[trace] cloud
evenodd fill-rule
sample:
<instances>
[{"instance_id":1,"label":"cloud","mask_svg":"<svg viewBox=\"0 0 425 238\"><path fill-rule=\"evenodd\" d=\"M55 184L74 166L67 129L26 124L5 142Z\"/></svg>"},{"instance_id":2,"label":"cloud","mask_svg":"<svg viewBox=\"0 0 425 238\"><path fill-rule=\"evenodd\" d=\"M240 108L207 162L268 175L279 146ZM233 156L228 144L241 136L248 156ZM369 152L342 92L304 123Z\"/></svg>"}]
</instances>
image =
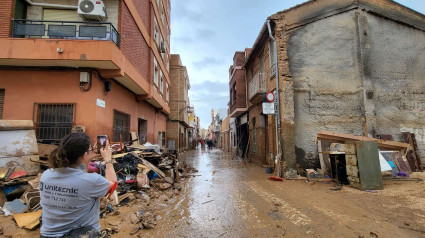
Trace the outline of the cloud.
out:
<instances>
[{"instance_id":1,"label":"cloud","mask_svg":"<svg viewBox=\"0 0 425 238\"><path fill-rule=\"evenodd\" d=\"M197 69L201 69L206 68L209 66L216 65L221 65L223 61L221 60L216 59L211 57L204 57L202 60L193 62L193 64Z\"/></svg>"},{"instance_id":2,"label":"cloud","mask_svg":"<svg viewBox=\"0 0 425 238\"><path fill-rule=\"evenodd\" d=\"M210 39L216 35L216 34L213 30L207 29L198 29L196 30L196 34L199 38L204 39L208 39L206 40Z\"/></svg>"},{"instance_id":3,"label":"cloud","mask_svg":"<svg viewBox=\"0 0 425 238\"><path fill-rule=\"evenodd\" d=\"M182 44L187 44L194 43L194 39L187 35L183 35L185 36L181 36L172 38L172 44L176 43L177 44L181 45Z\"/></svg>"},{"instance_id":4,"label":"cloud","mask_svg":"<svg viewBox=\"0 0 425 238\"><path fill-rule=\"evenodd\" d=\"M193 10L187 8L188 4L180 4L178 8L172 9L171 13L173 20L187 20L190 22L199 22L203 16L201 12Z\"/></svg>"}]
</instances>

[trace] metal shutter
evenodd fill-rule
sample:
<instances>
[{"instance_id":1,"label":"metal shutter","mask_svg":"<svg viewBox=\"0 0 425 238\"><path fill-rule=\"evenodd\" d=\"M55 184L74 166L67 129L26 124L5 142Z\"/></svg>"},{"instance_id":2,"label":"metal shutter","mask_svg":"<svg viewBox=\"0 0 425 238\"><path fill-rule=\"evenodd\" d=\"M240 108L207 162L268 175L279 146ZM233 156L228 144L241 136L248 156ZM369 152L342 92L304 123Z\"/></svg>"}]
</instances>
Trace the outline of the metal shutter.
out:
<instances>
[{"instance_id":1,"label":"metal shutter","mask_svg":"<svg viewBox=\"0 0 425 238\"><path fill-rule=\"evenodd\" d=\"M5 89L0 89L0 119L4 118L3 117L4 100L5 96Z\"/></svg>"},{"instance_id":2,"label":"metal shutter","mask_svg":"<svg viewBox=\"0 0 425 238\"><path fill-rule=\"evenodd\" d=\"M82 21L83 19L78 15L77 10L68 10L48 9L44 9L43 12L43 20L48 21Z\"/></svg>"}]
</instances>

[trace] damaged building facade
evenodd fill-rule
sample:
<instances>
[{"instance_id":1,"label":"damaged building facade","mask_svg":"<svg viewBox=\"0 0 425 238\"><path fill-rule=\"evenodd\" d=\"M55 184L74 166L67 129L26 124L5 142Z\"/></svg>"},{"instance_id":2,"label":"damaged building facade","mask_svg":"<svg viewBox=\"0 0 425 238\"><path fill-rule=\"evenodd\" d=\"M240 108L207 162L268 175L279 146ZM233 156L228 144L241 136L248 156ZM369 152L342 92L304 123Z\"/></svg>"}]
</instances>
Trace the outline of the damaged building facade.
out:
<instances>
[{"instance_id":1,"label":"damaged building facade","mask_svg":"<svg viewBox=\"0 0 425 238\"><path fill-rule=\"evenodd\" d=\"M112 141L129 140L129 131L135 131L139 133L141 143L148 142L165 145L166 118L170 111L168 96L170 81L169 73L170 43L170 0L143 1L119 0L92 1L83 4L83 0L57 0L53 1L41 0L6 0L1 2L0 19L4 23L0 31L0 90L3 96L0 103L3 109L0 118L11 120L34 120L38 142L46 143L56 143L73 129L84 129L93 139L96 135L107 134Z\"/></svg>"},{"instance_id":2,"label":"damaged building facade","mask_svg":"<svg viewBox=\"0 0 425 238\"><path fill-rule=\"evenodd\" d=\"M261 108L261 94L276 91L275 80L279 81L280 138L283 164L282 168L288 177L295 177L297 164L303 168L319 168L319 154L314 140L319 129L357 135L367 134L374 137L381 135L391 135L395 141L401 141L403 132L415 132L420 158L425 158L425 67L425 16L390 0L342 0L338 1L324 0L306 2L270 16L264 25L244 65L248 90L248 106L251 160L261 164L267 163L269 158L276 156L274 126L274 116L263 115Z\"/></svg>"}]
</instances>

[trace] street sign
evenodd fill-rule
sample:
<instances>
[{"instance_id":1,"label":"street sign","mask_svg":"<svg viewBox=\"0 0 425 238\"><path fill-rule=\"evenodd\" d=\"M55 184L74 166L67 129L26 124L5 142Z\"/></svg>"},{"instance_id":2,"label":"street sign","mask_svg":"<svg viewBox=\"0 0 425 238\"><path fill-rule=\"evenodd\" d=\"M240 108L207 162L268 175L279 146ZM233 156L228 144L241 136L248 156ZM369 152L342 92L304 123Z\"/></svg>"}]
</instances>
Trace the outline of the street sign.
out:
<instances>
[{"instance_id":1,"label":"street sign","mask_svg":"<svg viewBox=\"0 0 425 238\"><path fill-rule=\"evenodd\" d=\"M272 92L268 92L266 95L266 100L269 102L274 102L275 98L274 94Z\"/></svg>"},{"instance_id":2,"label":"street sign","mask_svg":"<svg viewBox=\"0 0 425 238\"><path fill-rule=\"evenodd\" d=\"M275 114L275 103L271 102L267 103L269 102L263 102L262 104L263 114Z\"/></svg>"}]
</instances>

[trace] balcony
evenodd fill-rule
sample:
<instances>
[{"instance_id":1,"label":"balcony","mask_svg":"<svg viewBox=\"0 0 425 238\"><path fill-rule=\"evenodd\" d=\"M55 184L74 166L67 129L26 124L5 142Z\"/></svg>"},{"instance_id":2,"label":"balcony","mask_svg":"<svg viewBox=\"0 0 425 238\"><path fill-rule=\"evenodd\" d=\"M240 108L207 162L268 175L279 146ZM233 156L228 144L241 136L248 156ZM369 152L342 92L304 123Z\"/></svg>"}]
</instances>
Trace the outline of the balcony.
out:
<instances>
[{"instance_id":1,"label":"balcony","mask_svg":"<svg viewBox=\"0 0 425 238\"><path fill-rule=\"evenodd\" d=\"M249 83L249 100L253 103L258 101L259 98L261 100L263 92L264 93L266 93L266 74L264 73L259 73L251 79Z\"/></svg>"},{"instance_id":2,"label":"balcony","mask_svg":"<svg viewBox=\"0 0 425 238\"><path fill-rule=\"evenodd\" d=\"M13 27L12 38L31 38L54 39L88 40L110 41L114 42L119 47L119 34L111 23L93 22L62 21L47 21L31 20L13 19Z\"/></svg>"}]
</instances>

